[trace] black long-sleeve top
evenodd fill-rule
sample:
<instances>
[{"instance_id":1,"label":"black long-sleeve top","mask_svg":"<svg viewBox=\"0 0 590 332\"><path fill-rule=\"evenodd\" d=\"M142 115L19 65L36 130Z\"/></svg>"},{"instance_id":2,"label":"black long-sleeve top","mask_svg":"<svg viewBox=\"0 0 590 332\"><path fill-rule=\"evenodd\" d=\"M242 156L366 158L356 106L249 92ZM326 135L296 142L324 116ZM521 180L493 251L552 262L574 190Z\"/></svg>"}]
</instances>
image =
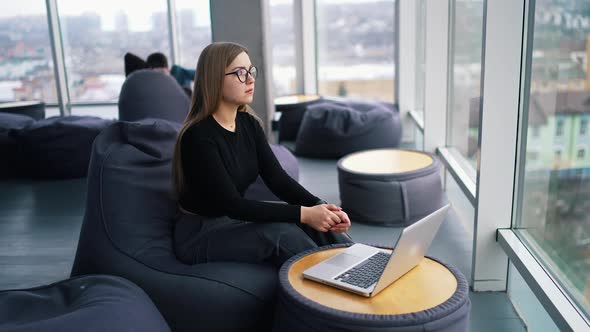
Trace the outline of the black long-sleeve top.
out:
<instances>
[{"instance_id":1,"label":"black long-sleeve top","mask_svg":"<svg viewBox=\"0 0 590 332\"><path fill-rule=\"evenodd\" d=\"M311 194L285 172L277 160L268 143L261 126L253 116L245 112L238 112L236 118L236 128L234 132L229 131L222 127L213 117L209 116L186 130L181 140L181 157L184 176L185 189L180 198L179 202L183 209L203 216L216 217L225 215L234 219L258 222L300 222L300 206L314 206L320 199ZM254 182L259 174L272 192L288 204L266 202L244 199L243 195L248 186Z\"/></svg>"}]
</instances>

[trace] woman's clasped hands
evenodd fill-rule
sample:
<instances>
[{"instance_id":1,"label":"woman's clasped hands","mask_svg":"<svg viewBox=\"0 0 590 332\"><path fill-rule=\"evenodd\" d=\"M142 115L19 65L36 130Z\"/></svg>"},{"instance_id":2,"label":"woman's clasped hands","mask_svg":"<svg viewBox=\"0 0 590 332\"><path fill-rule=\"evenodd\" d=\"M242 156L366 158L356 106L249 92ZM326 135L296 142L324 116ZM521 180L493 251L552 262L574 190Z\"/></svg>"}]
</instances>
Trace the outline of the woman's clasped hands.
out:
<instances>
[{"instance_id":1,"label":"woman's clasped hands","mask_svg":"<svg viewBox=\"0 0 590 332\"><path fill-rule=\"evenodd\" d=\"M333 204L322 204L314 206L301 208L301 223L306 224L316 230L322 232L332 231L338 233L343 233L347 232L351 225L348 215L339 207Z\"/></svg>"}]
</instances>

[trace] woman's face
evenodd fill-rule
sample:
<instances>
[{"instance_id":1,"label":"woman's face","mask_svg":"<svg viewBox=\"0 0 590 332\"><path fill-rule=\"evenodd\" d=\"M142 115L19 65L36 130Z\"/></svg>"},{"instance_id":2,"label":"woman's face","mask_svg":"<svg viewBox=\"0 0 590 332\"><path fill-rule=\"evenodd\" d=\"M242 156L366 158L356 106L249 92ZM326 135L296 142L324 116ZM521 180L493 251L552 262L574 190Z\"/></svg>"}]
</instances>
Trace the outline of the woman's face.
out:
<instances>
[{"instance_id":1,"label":"woman's face","mask_svg":"<svg viewBox=\"0 0 590 332\"><path fill-rule=\"evenodd\" d=\"M232 104L239 105L250 104L253 99L255 80L250 74L247 74L245 82L241 82L237 74L231 74L229 75L225 75L222 93L222 97L224 101ZM225 74L243 70L250 71L252 67L250 59L247 53L241 52L225 70Z\"/></svg>"}]
</instances>

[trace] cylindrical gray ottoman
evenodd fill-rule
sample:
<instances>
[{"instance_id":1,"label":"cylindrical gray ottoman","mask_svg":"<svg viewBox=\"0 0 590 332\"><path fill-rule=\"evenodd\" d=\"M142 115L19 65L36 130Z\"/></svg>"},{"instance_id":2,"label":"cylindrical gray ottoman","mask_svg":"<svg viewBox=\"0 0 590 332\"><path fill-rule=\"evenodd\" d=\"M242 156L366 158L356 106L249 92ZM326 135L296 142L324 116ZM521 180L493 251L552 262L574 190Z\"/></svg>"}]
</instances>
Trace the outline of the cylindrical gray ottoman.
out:
<instances>
[{"instance_id":1,"label":"cylindrical gray ottoman","mask_svg":"<svg viewBox=\"0 0 590 332\"><path fill-rule=\"evenodd\" d=\"M359 222L390 226L402 226L410 224L426 216L446 204L446 198L442 188L440 176L440 163L434 155L424 152L410 150L390 149L374 149L350 154L340 159L337 163L341 204L353 222Z\"/></svg>"},{"instance_id":2,"label":"cylindrical gray ottoman","mask_svg":"<svg viewBox=\"0 0 590 332\"><path fill-rule=\"evenodd\" d=\"M278 300L273 330L283 332L312 331L331 332L354 331L377 332L441 331L445 332L456 331L468 331L470 306L467 280L457 269L431 258L424 258L420 264L372 298L367 298L302 278L302 271L344 250L348 245L335 245L312 249L293 257L282 266L279 275Z\"/></svg>"}]
</instances>

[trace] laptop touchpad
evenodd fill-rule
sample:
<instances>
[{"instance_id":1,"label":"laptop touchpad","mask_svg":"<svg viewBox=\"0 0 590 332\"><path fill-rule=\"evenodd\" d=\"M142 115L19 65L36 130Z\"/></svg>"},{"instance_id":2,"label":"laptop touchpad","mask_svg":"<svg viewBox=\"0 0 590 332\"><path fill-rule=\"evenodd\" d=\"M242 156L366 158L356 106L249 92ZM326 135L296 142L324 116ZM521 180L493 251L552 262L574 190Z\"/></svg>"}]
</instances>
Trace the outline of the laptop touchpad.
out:
<instances>
[{"instance_id":1,"label":"laptop touchpad","mask_svg":"<svg viewBox=\"0 0 590 332\"><path fill-rule=\"evenodd\" d=\"M356 256L343 253L329 259L324 262L327 263L341 267L348 267L357 263L361 260Z\"/></svg>"}]
</instances>

